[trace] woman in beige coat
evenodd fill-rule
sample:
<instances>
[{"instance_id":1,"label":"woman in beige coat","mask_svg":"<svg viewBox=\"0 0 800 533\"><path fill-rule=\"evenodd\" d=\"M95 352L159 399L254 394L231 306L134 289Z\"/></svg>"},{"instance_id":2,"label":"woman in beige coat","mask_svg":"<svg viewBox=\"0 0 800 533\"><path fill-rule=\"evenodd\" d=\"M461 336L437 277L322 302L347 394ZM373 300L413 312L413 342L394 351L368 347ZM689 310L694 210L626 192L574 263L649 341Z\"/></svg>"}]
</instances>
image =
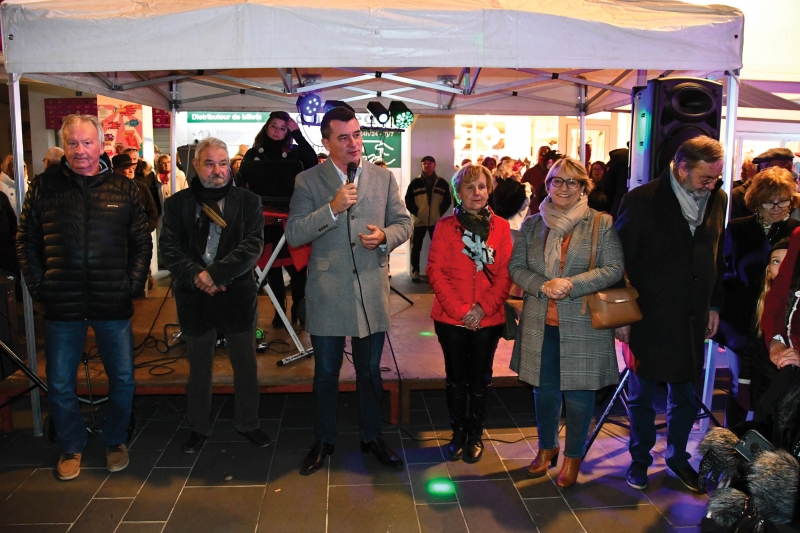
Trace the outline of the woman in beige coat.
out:
<instances>
[{"instance_id":1,"label":"woman in beige coat","mask_svg":"<svg viewBox=\"0 0 800 533\"><path fill-rule=\"evenodd\" d=\"M587 196L593 186L580 162L566 157L557 161L549 171L545 183L548 194L540 206L540 213L527 219L522 226L515 242L509 267L512 281L524 291L524 305L511 363L521 380L533 385L540 451L528 470L530 477L546 476L548 466L556 466L559 451L558 430L563 393L567 406L567 431L563 465L556 484L564 489L576 481L593 412L596 390L619 381L614 342L614 330L593 330L589 313L581 314L582 297L613 285L623 276L623 252L610 215L604 214L597 220L598 212L588 207ZM588 272L594 223L600 223L595 268Z\"/></svg>"}]
</instances>

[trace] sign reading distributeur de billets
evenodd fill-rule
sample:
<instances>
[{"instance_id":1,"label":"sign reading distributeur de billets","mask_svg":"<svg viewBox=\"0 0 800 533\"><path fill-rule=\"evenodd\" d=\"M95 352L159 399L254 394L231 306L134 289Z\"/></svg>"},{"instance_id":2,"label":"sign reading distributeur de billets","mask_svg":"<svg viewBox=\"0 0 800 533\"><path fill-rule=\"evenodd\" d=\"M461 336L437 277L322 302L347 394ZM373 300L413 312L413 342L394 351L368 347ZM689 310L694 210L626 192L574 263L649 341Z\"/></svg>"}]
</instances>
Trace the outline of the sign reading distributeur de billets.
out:
<instances>
[{"instance_id":1,"label":"sign reading distributeur de billets","mask_svg":"<svg viewBox=\"0 0 800 533\"><path fill-rule=\"evenodd\" d=\"M247 122L264 123L269 115L268 113L252 112L188 112L188 123L209 123L232 122L238 123Z\"/></svg>"}]
</instances>

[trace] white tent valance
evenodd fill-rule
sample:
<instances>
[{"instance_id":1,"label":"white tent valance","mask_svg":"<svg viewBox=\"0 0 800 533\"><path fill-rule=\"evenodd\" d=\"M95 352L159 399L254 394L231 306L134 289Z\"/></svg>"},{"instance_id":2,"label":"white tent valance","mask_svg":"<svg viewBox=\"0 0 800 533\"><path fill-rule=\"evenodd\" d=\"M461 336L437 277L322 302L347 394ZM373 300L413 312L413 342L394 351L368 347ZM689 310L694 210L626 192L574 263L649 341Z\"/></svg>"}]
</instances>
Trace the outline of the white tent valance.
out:
<instances>
[{"instance_id":1,"label":"white tent valance","mask_svg":"<svg viewBox=\"0 0 800 533\"><path fill-rule=\"evenodd\" d=\"M420 0L390 1L343 0L333 3L321 0L180 0L141 2L126 0L9 0L2 5L6 69L11 72L73 72L328 67L463 67L683 70L721 71L741 68L743 17L739 10L721 5L697 6L669 0L649 1L603 0L441 0L434 3Z\"/></svg>"}]
</instances>

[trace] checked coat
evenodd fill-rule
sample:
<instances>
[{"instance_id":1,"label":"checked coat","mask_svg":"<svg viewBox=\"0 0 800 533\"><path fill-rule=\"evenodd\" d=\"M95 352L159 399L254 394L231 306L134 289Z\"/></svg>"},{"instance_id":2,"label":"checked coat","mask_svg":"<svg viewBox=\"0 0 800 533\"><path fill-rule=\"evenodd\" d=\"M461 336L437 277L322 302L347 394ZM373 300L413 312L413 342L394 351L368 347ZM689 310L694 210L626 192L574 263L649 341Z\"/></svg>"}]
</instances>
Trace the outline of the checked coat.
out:
<instances>
[{"instance_id":1,"label":"checked coat","mask_svg":"<svg viewBox=\"0 0 800 533\"><path fill-rule=\"evenodd\" d=\"M587 272L590 260L592 235L597 213L594 209L588 209L586 215L574 226L561 277L569 277L574 286L568 297L557 302L560 339L560 390L596 390L619 381L619 373L615 350L613 329L593 330L589 311L581 315L583 296L612 286L622 279L624 267L622 246L613 225L612 217L604 213L600 219L595 269ZM524 291L524 303L510 367L519 374L519 379L534 386L539 386L543 337L548 299L539 289L548 280L545 273L544 246L548 230L540 213L525 220L516 238L509 267L512 281Z\"/></svg>"}]
</instances>

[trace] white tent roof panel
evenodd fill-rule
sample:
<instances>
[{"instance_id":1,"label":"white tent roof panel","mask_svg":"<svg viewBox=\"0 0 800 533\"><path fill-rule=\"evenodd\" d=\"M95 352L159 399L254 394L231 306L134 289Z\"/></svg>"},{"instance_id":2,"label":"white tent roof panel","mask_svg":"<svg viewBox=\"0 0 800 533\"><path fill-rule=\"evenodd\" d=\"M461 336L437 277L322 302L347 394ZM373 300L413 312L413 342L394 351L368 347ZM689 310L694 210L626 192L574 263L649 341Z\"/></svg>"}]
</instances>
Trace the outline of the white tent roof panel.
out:
<instances>
[{"instance_id":1,"label":"white tent roof panel","mask_svg":"<svg viewBox=\"0 0 800 533\"><path fill-rule=\"evenodd\" d=\"M6 67L9 72L40 73L303 67L432 67L579 68L724 71L741 67L743 19L740 11L724 6L696 6L674 1L571 0L445 0L434 3L421 0L390 1L341 0L334 5L324 0L185 0L139 2L131 0L9 0L2 4L3 33Z\"/></svg>"}]
</instances>

